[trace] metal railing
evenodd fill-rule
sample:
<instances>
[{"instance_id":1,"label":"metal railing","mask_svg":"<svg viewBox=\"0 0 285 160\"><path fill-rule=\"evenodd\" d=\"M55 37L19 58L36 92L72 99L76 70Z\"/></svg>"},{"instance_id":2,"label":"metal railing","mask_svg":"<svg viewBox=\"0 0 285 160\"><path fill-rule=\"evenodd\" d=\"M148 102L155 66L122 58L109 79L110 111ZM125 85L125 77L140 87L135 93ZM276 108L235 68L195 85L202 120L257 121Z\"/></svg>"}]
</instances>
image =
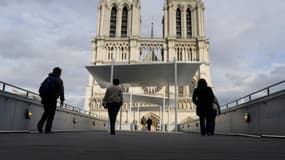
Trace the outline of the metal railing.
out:
<instances>
[{"instance_id":1,"label":"metal railing","mask_svg":"<svg viewBox=\"0 0 285 160\"><path fill-rule=\"evenodd\" d=\"M277 83L269 86L265 88L259 90L249 94L245 96L230 102L223 105L221 105L221 110L227 110L233 107L235 107L242 104L250 102L259 98L267 97L268 96L273 94L274 93L285 90L285 80L282 81Z\"/></svg>"},{"instance_id":2,"label":"metal railing","mask_svg":"<svg viewBox=\"0 0 285 160\"><path fill-rule=\"evenodd\" d=\"M2 81L0 81L0 91L23 97L24 98L31 100L40 102L41 100L41 98L38 93L33 92L16 86L14 85L9 84ZM100 116L92 112L73 106L69 104L64 103L62 106L60 103L60 101L57 102L57 107L63 108L64 109L68 111L71 111L80 113L84 115L93 117L94 118L102 120L106 120L107 119L102 116Z\"/></svg>"}]
</instances>

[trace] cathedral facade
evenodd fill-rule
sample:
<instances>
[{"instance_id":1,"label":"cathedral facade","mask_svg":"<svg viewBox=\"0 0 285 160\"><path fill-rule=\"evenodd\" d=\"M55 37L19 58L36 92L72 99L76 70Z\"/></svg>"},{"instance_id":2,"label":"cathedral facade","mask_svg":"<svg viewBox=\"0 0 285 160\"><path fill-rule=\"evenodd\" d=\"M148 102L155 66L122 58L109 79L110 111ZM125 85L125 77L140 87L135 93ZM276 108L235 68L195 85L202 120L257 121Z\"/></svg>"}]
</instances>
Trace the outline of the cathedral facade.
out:
<instances>
[{"instance_id":1,"label":"cathedral facade","mask_svg":"<svg viewBox=\"0 0 285 160\"><path fill-rule=\"evenodd\" d=\"M177 117L179 123L194 117L195 119L195 107L192 103L191 99L193 90L196 86L199 78L203 78L207 80L209 86L213 86L210 74L209 51L209 42L205 35L204 12L205 9L202 0L165 0L163 10L164 14L162 18L163 29L163 34L161 38L153 38L153 34L148 39L141 36L141 0L100 0L98 9L97 28L97 32L96 37L92 40L93 50L91 64L94 65L111 64L113 59L117 63L124 64L147 63L160 63L173 62L175 58L177 62L201 62L200 68L197 72L188 86L178 86L178 107ZM153 119L153 127L157 127L160 124L174 125L174 111L173 107L169 107L165 110L166 115L162 123L160 110L151 110L141 111L131 110L133 108L152 106L151 104L135 103L124 103L118 118L126 126L135 121L139 123L143 117ZM97 78L90 75L88 85L86 90L85 109L90 111L102 117L108 117L107 111L102 107L102 99L106 89L100 88L95 79ZM123 88L124 92L128 93L151 96L167 97L173 97L174 93L174 87L162 86L144 86L140 87Z\"/></svg>"}]
</instances>

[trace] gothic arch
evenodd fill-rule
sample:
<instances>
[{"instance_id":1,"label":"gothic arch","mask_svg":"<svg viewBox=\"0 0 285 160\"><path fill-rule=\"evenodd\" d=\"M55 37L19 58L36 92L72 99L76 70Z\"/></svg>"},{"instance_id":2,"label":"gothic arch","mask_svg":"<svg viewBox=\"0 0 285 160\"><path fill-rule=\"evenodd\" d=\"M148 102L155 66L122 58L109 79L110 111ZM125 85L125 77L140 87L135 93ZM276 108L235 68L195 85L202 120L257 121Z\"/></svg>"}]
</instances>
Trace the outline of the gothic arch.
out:
<instances>
[{"instance_id":1,"label":"gothic arch","mask_svg":"<svg viewBox=\"0 0 285 160\"><path fill-rule=\"evenodd\" d=\"M193 5L187 5L185 6L186 10L189 9L190 9L191 12L194 11L195 7L194 9Z\"/></svg>"},{"instance_id":2,"label":"gothic arch","mask_svg":"<svg viewBox=\"0 0 285 160\"><path fill-rule=\"evenodd\" d=\"M153 123L152 122L152 126L155 126L159 125L160 120L160 116L152 112L148 112L150 113L147 113L141 117L139 118L141 119L143 117L147 118L145 119L151 118Z\"/></svg>"},{"instance_id":3,"label":"gothic arch","mask_svg":"<svg viewBox=\"0 0 285 160\"><path fill-rule=\"evenodd\" d=\"M120 5L118 2L119 1L113 0L109 1L111 2L107 2L107 5L109 9L113 9L111 8L116 7L117 11L119 9Z\"/></svg>"},{"instance_id":4,"label":"gothic arch","mask_svg":"<svg viewBox=\"0 0 285 160\"><path fill-rule=\"evenodd\" d=\"M183 5L179 4L177 4L175 8L176 12L179 8L181 12L183 11L184 7Z\"/></svg>"},{"instance_id":5,"label":"gothic arch","mask_svg":"<svg viewBox=\"0 0 285 160\"><path fill-rule=\"evenodd\" d=\"M128 10L129 12L131 8L131 4L127 1L125 0L121 2L119 6L122 10L125 6Z\"/></svg>"},{"instance_id":6,"label":"gothic arch","mask_svg":"<svg viewBox=\"0 0 285 160\"><path fill-rule=\"evenodd\" d=\"M117 1L113 0L108 4L108 8L111 10L114 6L117 10L119 9L119 5Z\"/></svg>"}]
</instances>

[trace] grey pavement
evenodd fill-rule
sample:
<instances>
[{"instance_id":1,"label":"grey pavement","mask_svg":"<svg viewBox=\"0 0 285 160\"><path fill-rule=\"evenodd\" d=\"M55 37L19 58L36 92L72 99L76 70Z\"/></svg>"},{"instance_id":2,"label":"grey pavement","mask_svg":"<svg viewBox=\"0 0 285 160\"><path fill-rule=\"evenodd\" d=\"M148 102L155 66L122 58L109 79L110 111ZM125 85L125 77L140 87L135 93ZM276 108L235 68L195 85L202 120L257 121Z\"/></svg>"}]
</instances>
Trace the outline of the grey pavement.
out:
<instances>
[{"instance_id":1,"label":"grey pavement","mask_svg":"<svg viewBox=\"0 0 285 160\"><path fill-rule=\"evenodd\" d=\"M202 137L198 134L180 133L158 133L136 132L119 132L114 137L105 132L64 132L44 135L46 134L30 133L0 133L0 160L37 160L35 159L44 160L105 160L115 159L118 160L203 160L239 160L243 159L258 160L285 160L285 139L263 138L256 138L233 136L223 136L219 135L208 137Z\"/></svg>"}]
</instances>

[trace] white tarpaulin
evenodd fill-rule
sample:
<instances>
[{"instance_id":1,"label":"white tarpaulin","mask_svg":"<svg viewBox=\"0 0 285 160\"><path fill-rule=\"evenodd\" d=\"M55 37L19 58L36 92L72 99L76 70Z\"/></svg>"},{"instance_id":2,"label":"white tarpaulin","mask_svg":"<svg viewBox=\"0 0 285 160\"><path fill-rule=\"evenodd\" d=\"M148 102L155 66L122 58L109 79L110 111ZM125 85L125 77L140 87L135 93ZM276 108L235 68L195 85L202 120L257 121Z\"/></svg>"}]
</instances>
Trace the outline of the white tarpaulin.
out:
<instances>
[{"instance_id":1,"label":"white tarpaulin","mask_svg":"<svg viewBox=\"0 0 285 160\"><path fill-rule=\"evenodd\" d=\"M124 87L147 86L164 86L171 85L171 86L175 85L175 63L150 63L146 64L113 64L113 78L119 79L121 83ZM200 63L185 63L177 62L177 86L187 85L191 84L193 77L199 68ZM111 64L107 65L99 65L87 66L86 68L102 88L106 88L110 85L112 65Z\"/></svg>"},{"instance_id":2,"label":"white tarpaulin","mask_svg":"<svg viewBox=\"0 0 285 160\"><path fill-rule=\"evenodd\" d=\"M140 112L145 111L153 111L151 112L156 111L161 111L161 107L163 106L136 106L138 107L133 107L132 106L131 111L138 111L139 109Z\"/></svg>"},{"instance_id":3,"label":"white tarpaulin","mask_svg":"<svg viewBox=\"0 0 285 160\"><path fill-rule=\"evenodd\" d=\"M86 67L89 72L102 88L106 88L110 86L112 79L116 78L120 80L121 85L125 87L133 87L162 86L175 86L175 87L179 86L190 85L194 76L199 69L201 63L185 62L178 62L174 61L173 63L158 63L136 64L114 64L114 63L107 65L95 65ZM124 102L129 99L130 104L134 102L150 103L156 105L162 106L161 111L162 121L163 123L163 117L165 110L165 102L164 98L159 98L155 97L151 98L147 96L134 96L130 95L130 98L125 98ZM177 100L178 98L177 89L175 89L174 107L175 109L175 129L177 132ZM173 100L167 99L169 103L168 106L172 105ZM142 108L143 110L148 109L146 108ZM158 108L156 107L151 109Z\"/></svg>"},{"instance_id":4,"label":"white tarpaulin","mask_svg":"<svg viewBox=\"0 0 285 160\"><path fill-rule=\"evenodd\" d=\"M169 105L174 105L175 101L174 99L169 99L166 97L163 98L163 97L148 96L144 95L130 94L124 93L123 98L125 103L126 102L132 102L130 101L137 103L141 103L150 104L154 105L163 106L164 101L165 102L168 103L169 101Z\"/></svg>"}]
</instances>

